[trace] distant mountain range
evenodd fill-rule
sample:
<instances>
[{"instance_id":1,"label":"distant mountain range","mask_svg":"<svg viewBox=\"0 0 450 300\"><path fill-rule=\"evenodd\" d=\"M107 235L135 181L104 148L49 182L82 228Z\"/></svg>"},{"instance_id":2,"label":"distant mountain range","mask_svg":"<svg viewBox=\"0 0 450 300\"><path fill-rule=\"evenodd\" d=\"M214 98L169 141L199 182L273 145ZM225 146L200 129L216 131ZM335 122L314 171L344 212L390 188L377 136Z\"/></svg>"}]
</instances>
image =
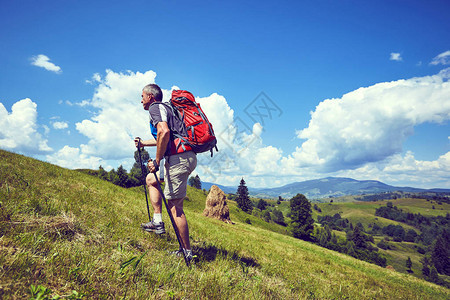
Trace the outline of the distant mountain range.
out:
<instances>
[{"instance_id":1,"label":"distant mountain range","mask_svg":"<svg viewBox=\"0 0 450 300\"><path fill-rule=\"evenodd\" d=\"M399 187L391 186L375 180L367 180L361 181L349 178L331 177L326 178L297 182L285 185L281 187L273 188L256 188L248 187L250 195L254 197L269 198L277 198L280 196L284 199L289 199L299 193L303 194L309 199L315 199L350 195L373 194L396 191L409 192L450 192L450 189L425 189L409 187ZM238 187L224 186L215 184L226 193L236 193ZM209 190L214 183L202 182L202 188Z\"/></svg>"}]
</instances>

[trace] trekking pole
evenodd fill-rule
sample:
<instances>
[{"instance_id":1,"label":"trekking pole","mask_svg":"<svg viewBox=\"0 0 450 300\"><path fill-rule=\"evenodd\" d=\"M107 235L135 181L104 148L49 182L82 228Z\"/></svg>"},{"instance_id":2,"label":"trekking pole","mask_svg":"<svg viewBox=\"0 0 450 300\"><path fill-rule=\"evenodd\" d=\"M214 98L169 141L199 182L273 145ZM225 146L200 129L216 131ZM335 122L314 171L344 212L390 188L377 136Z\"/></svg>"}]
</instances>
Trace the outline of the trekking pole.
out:
<instances>
[{"instance_id":1,"label":"trekking pole","mask_svg":"<svg viewBox=\"0 0 450 300\"><path fill-rule=\"evenodd\" d=\"M143 179L143 184L146 201L147 209L149 220L150 223L152 220L150 215L149 204L147 194L145 178L145 173L142 162L141 157L140 145L141 141L139 137L138 143L138 147L137 145L139 158L139 163L141 167L141 171Z\"/></svg>"},{"instance_id":2,"label":"trekking pole","mask_svg":"<svg viewBox=\"0 0 450 300\"><path fill-rule=\"evenodd\" d=\"M180 250L183 254L184 259L188 268L190 265L189 260L188 260L184 251L183 243L181 239L179 231L172 214L171 211L168 206L163 192L155 170L153 173L155 177L156 183L157 181L157 186L159 193L160 193L166 208L167 212L169 216L175 232L180 248ZM152 161L151 157L148 161Z\"/></svg>"}]
</instances>

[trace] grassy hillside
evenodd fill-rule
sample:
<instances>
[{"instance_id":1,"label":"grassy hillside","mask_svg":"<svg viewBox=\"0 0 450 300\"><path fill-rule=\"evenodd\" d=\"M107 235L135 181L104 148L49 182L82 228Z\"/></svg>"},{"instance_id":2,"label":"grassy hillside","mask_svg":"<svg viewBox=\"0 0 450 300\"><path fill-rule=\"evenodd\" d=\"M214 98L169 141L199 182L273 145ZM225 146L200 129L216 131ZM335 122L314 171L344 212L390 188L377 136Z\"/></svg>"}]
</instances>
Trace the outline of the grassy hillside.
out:
<instances>
[{"instance_id":1,"label":"grassy hillside","mask_svg":"<svg viewBox=\"0 0 450 300\"><path fill-rule=\"evenodd\" d=\"M342 217L348 219L354 224L361 222L366 228L370 224L377 223L382 226L386 226L390 224L396 225L401 223L382 218L375 216L375 210L382 206L386 206L386 202L391 202L400 209L402 209L404 212L419 213L425 216L445 216L450 210L450 204L446 203L438 204L435 202L427 201L423 199L409 198L401 198L401 199L370 202L363 202L359 201L355 202L327 203L318 204L322 211L321 215L332 215L339 213ZM411 226L402 223L400 224L406 229L415 229ZM315 210L313 215L316 220L317 214Z\"/></svg>"},{"instance_id":2,"label":"grassy hillside","mask_svg":"<svg viewBox=\"0 0 450 300\"><path fill-rule=\"evenodd\" d=\"M194 250L198 257L196 264L189 268L184 265L184 261L170 256L166 251L178 248L173 230L167 226L169 233L162 237L142 232L138 225L147 219L144 194L141 188L124 189L80 172L73 171L0 150L0 299L21 299L30 297L31 291L47 293L49 298L59 295L65 298L106 299L223 299L232 298L275 299L449 299L449 290L408 275L381 268L291 237L261 228L256 219L237 211L233 201L229 203L233 225L202 217L206 196L202 191L189 188L186 209ZM251 217L252 225L242 222L246 217ZM166 224L171 223L165 215Z\"/></svg>"},{"instance_id":3,"label":"grassy hillside","mask_svg":"<svg viewBox=\"0 0 450 300\"><path fill-rule=\"evenodd\" d=\"M363 202L359 201L355 202L325 203L317 204L322 212L313 211L313 215L316 220L318 215L332 215L339 213L342 218L346 218L354 224L361 223L367 231L370 225L375 223L381 227L391 225L400 225L406 230L412 229L419 233L421 232L416 228L407 224L384 218L375 216L375 210L380 207L385 206L389 202L406 212L417 214L419 213L424 216L445 216L450 210L450 204L446 203L437 204L435 201L428 201L424 199L410 198L400 198L393 200L388 200L372 202ZM406 273L407 269L405 263L408 256L411 258L413 265L412 269L417 276L422 276L421 271L422 265L420 260L424 257L417 252L417 244L413 243L389 241L394 249L386 250L380 249L379 251L384 254L387 259L387 263L393 267L398 271ZM382 236L375 236L375 244L382 240ZM344 232L334 231L341 236L345 236Z\"/></svg>"}]
</instances>

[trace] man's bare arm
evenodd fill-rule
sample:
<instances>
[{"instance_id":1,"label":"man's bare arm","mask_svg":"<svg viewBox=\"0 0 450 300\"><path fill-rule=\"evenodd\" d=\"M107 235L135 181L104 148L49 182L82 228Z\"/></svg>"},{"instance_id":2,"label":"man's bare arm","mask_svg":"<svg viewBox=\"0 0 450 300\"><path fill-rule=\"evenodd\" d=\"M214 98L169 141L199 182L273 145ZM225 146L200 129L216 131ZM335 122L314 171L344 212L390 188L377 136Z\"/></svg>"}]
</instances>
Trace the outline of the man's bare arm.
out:
<instances>
[{"instance_id":1,"label":"man's bare arm","mask_svg":"<svg viewBox=\"0 0 450 300\"><path fill-rule=\"evenodd\" d=\"M141 147L145 147L156 146L157 144L156 140L154 138L152 139L147 140L143 140L139 138L135 138L135 146L138 147L139 139L140 141L140 145Z\"/></svg>"}]
</instances>

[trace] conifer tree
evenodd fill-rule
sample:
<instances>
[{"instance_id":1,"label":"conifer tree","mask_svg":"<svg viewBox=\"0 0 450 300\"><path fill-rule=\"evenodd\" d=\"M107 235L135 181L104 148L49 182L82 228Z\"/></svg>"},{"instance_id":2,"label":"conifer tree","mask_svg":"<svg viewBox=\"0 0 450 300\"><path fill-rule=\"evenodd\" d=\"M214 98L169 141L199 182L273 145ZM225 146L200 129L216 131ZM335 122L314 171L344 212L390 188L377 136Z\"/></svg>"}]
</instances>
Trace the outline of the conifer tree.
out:
<instances>
[{"instance_id":1,"label":"conifer tree","mask_svg":"<svg viewBox=\"0 0 450 300\"><path fill-rule=\"evenodd\" d=\"M265 200L261 199L258 201L257 208L261 211L265 210L268 204Z\"/></svg>"},{"instance_id":2,"label":"conifer tree","mask_svg":"<svg viewBox=\"0 0 450 300\"><path fill-rule=\"evenodd\" d=\"M414 242L417 236L417 234L415 230L411 229L409 229L406 234L404 238L405 241L410 242Z\"/></svg>"},{"instance_id":3,"label":"conifer tree","mask_svg":"<svg viewBox=\"0 0 450 300\"><path fill-rule=\"evenodd\" d=\"M116 172L114 168L112 169L108 172L108 176L109 178L108 180L114 184L117 184L118 180L117 172Z\"/></svg>"},{"instance_id":4,"label":"conifer tree","mask_svg":"<svg viewBox=\"0 0 450 300\"><path fill-rule=\"evenodd\" d=\"M148 161L150 157L147 151L143 148L142 147L140 151L141 155L141 162L144 164L146 164ZM137 149L134 153L135 162L137 163L137 167L140 168L139 163L139 152Z\"/></svg>"},{"instance_id":5,"label":"conifer tree","mask_svg":"<svg viewBox=\"0 0 450 300\"><path fill-rule=\"evenodd\" d=\"M347 254L353 257L356 257L357 255L357 254L355 250L355 244L351 241L347 241L346 245L346 249L345 250Z\"/></svg>"},{"instance_id":6,"label":"conifer tree","mask_svg":"<svg viewBox=\"0 0 450 300\"><path fill-rule=\"evenodd\" d=\"M252 212L253 206L248 194L248 189L246 186L244 179L242 178L240 182L240 184L237 191L237 196L236 201L238 205L239 208L245 212L250 213Z\"/></svg>"},{"instance_id":7,"label":"conifer tree","mask_svg":"<svg viewBox=\"0 0 450 300\"><path fill-rule=\"evenodd\" d=\"M108 174L102 166L100 164L99 168L98 177L103 180L108 180Z\"/></svg>"},{"instance_id":8,"label":"conifer tree","mask_svg":"<svg viewBox=\"0 0 450 300\"><path fill-rule=\"evenodd\" d=\"M283 213L279 210L275 208L272 213L273 215L273 221L278 224L284 226L285 226L284 218Z\"/></svg>"},{"instance_id":9,"label":"conifer tree","mask_svg":"<svg viewBox=\"0 0 450 300\"><path fill-rule=\"evenodd\" d=\"M422 261L422 275L425 275L423 276L428 277L430 274L429 261L427 257L425 256Z\"/></svg>"},{"instance_id":10,"label":"conifer tree","mask_svg":"<svg viewBox=\"0 0 450 300\"><path fill-rule=\"evenodd\" d=\"M137 186L142 185L143 181L141 169L140 169L138 164L134 163L133 166L130 171L129 176L129 186L134 187L132 186ZM137 165L137 167L134 166Z\"/></svg>"},{"instance_id":11,"label":"conifer tree","mask_svg":"<svg viewBox=\"0 0 450 300\"><path fill-rule=\"evenodd\" d=\"M197 174L195 178L195 183L194 187L201 190L202 186L200 178Z\"/></svg>"},{"instance_id":12,"label":"conifer tree","mask_svg":"<svg viewBox=\"0 0 450 300\"><path fill-rule=\"evenodd\" d=\"M356 248L360 249L364 249L367 248L367 244L365 235L361 232L360 227L361 226L355 226L353 230L354 231L349 231L347 235L347 239L353 241L353 244L354 242Z\"/></svg>"},{"instance_id":13,"label":"conifer tree","mask_svg":"<svg viewBox=\"0 0 450 300\"><path fill-rule=\"evenodd\" d=\"M271 215L269 210L265 210L263 214L263 217L265 221L269 223L271 220Z\"/></svg>"},{"instance_id":14,"label":"conifer tree","mask_svg":"<svg viewBox=\"0 0 450 300\"><path fill-rule=\"evenodd\" d=\"M407 260L406 261L406 266L408 270L406 270L410 273L412 273L412 268L411 270L412 266L412 262L410 257L408 256Z\"/></svg>"},{"instance_id":15,"label":"conifer tree","mask_svg":"<svg viewBox=\"0 0 450 300\"><path fill-rule=\"evenodd\" d=\"M449 245L450 247L449 235L445 229L442 234L438 236L435 242L431 255L431 260L437 271L439 273L447 275L450 275L450 256Z\"/></svg>"},{"instance_id":16,"label":"conifer tree","mask_svg":"<svg viewBox=\"0 0 450 300\"><path fill-rule=\"evenodd\" d=\"M301 194L298 194L290 200L291 216L291 231L294 237L305 240L311 240L311 235L313 231L314 227L314 221L312 217L312 213L311 204L305 196Z\"/></svg>"},{"instance_id":17,"label":"conifer tree","mask_svg":"<svg viewBox=\"0 0 450 300\"><path fill-rule=\"evenodd\" d=\"M194 184L195 178L192 176L190 176L188 181L188 185L192 187L194 186Z\"/></svg>"},{"instance_id":18,"label":"conifer tree","mask_svg":"<svg viewBox=\"0 0 450 300\"><path fill-rule=\"evenodd\" d=\"M148 169L146 165L149 159L149 155L147 151L143 148L140 150L141 154L141 161L143 165L143 169L140 165L139 162L139 152L136 150L134 153L135 162L132 167L130 171L130 175L131 181L132 181L134 186L137 186L143 184L148 173ZM146 173L142 174L142 168L145 172Z\"/></svg>"},{"instance_id":19,"label":"conifer tree","mask_svg":"<svg viewBox=\"0 0 450 300\"><path fill-rule=\"evenodd\" d=\"M436 266L432 266L430 270L430 274L429 277L430 281L431 281L438 284L440 280L437 270L435 267Z\"/></svg>"},{"instance_id":20,"label":"conifer tree","mask_svg":"<svg viewBox=\"0 0 450 300\"><path fill-rule=\"evenodd\" d=\"M188 184L192 187L193 187L197 189L201 189L201 181L199 176L197 174L194 178L192 175L189 179Z\"/></svg>"},{"instance_id":21,"label":"conifer tree","mask_svg":"<svg viewBox=\"0 0 450 300\"><path fill-rule=\"evenodd\" d=\"M122 187L127 187L128 181L128 175L126 169L124 169L122 165L120 165L117 170L117 182L114 183Z\"/></svg>"}]
</instances>

